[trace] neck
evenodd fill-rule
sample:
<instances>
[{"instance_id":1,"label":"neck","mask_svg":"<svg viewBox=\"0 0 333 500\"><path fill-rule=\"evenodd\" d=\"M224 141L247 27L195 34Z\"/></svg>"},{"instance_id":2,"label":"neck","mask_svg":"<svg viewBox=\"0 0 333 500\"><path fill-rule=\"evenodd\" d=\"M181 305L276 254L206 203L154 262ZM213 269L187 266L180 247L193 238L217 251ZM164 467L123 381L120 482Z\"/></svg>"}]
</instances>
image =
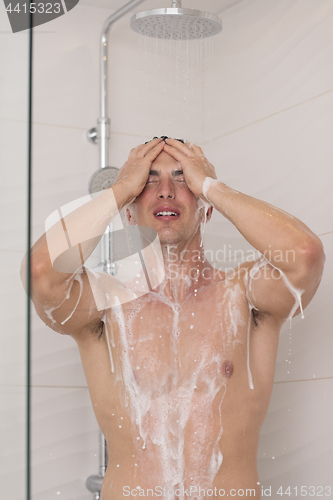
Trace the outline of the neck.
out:
<instances>
[{"instance_id":1,"label":"neck","mask_svg":"<svg viewBox=\"0 0 333 500\"><path fill-rule=\"evenodd\" d=\"M204 285L208 285L213 277L212 272L213 268L205 259L203 246L200 231L198 231L194 238L189 241L178 244L169 244L165 242L160 246L158 239L144 250L144 259L146 266L146 273L149 278L151 290L166 297L170 300L176 303L182 302L191 294Z\"/></svg>"},{"instance_id":2,"label":"neck","mask_svg":"<svg viewBox=\"0 0 333 500\"><path fill-rule=\"evenodd\" d=\"M203 286L207 282L208 278L207 270L211 267L205 259L203 246L200 239L197 243L193 242L187 246L169 245L162 246L163 261L164 259L165 278L158 290L163 293L171 300L175 302L181 302L197 289Z\"/></svg>"}]
</instances>

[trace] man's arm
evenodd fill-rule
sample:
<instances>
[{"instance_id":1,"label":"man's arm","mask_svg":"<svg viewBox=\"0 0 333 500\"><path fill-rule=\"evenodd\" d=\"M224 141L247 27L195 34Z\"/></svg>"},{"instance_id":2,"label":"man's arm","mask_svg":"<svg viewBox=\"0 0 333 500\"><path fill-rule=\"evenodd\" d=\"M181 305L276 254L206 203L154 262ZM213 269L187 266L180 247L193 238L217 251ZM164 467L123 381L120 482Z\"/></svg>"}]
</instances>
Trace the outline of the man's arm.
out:
<instances>
[{"instance_id":1,"label":"man's arm","mask_svg":"<svg viewBox=\"0 0 333 500\"><path fill-rule=\"evenodd\" d=\"M319 238L300 220L269 204L233 190L221 182L209 181L206 193L207 200L221 213L232 222L248 242L262 254L264 258L250 266L248 294L250 300L254 307L260 311L271 314L283 320L288 317L295 304L297 305L295 312L300 313L298 306L302 305L303 309L308 305L319 285L323 270L325 258L322 244Z\"/></svg>"},{"instance_id":2,"label":"man's arm","mask_svg":"<svg viewBox=\"0 0 333 500\"><path fill-rule=\"evenodd\" d=\"M32 298L37 312L44 322L54 330L80 338L87 332L101 330L104 313L103 307L97 307L92 287L97 289L103 304L102 295L108 286L113 293L124 293L122 285L114 278L107 275L97 276L85 269L83 264L96 247L105 230L121 208L132 201L143 189L148 178L151 164L163 148L163 141L159 139L133 149L127 161L120 171L116 182L111 189L106 190L97 197L63 217L40 238L31 249L31 285ZM27 257L24 258L21 268L21 275L24 286L26 287Z\"/></svg>"},{"instance_id":3,"label":"man's arm","mask_svg":"<svg viewBox=\"0 0 333 500\"><path fill-rule=\"evenodd\" d=\"M295 303L295 292L301 294L303 308L309 303L318 287L322 275L325 258L321 241L306 225L296 218L269 204L236 191L216 180L215 168L208 162L200 148L194 145L183 145L167 139L165 150L181 163L188 186L195 195L208 201L222 214L231 221L248 242L262 254L266 260L253 269L251 283L248 291L250 300L253 306L260 311L269 313L281 319L287 318Z\"/></svg>"}]
</instances>

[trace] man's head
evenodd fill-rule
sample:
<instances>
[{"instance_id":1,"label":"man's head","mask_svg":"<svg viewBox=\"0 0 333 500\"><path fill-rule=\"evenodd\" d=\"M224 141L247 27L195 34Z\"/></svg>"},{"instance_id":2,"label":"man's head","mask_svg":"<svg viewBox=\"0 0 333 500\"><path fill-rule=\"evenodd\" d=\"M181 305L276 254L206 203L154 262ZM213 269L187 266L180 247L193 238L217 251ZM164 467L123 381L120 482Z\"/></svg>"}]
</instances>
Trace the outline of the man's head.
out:
<instances>
[{"instance_id":1,"label":"man's head","mask_svg":"<svg viewBox=\"0 0 333 500\"><path fill-rule=\"evenodd\" d=\"M195 244L200 244L200 222L211 217L212 209L208 209L207 214L199 199L191 192L186 183L181 165L170 155L163 150L152 163L146 186L127 211L127 216L129 223L156 228L162 245L187 246L192 240Z\"/></svg>"}]
</instances>

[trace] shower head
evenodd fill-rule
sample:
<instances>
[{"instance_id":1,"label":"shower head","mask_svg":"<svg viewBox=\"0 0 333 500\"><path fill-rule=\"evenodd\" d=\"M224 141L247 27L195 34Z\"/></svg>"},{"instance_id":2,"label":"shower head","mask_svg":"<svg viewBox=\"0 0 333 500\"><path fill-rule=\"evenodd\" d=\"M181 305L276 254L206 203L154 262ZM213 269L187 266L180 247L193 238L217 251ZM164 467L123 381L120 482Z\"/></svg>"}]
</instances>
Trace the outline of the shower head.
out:
<instances>
[{"instance_id":1,"label":"shower head","mask_svg":"<svg viewBox=\"0 0 333 500\"><path fill-rule=\"evenodd\" d=\"M167 39L200 39L212 36L218 34L222 29L222 21L218 16L209 13L191 9L181 8L181 1L172 1L172 8L162 8L149 10L138 13L132 16L130 24L132 29L137 32L144 35L156 38Z\"/></svg>"}]
</instances>

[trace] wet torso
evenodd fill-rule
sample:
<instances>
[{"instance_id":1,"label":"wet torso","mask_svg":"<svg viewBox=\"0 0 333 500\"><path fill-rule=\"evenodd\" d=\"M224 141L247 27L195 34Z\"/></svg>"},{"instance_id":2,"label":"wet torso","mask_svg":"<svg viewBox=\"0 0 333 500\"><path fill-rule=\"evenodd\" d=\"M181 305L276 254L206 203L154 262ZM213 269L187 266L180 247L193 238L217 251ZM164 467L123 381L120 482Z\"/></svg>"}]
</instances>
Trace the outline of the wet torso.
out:
<instances>
[{"instance_id":1,"label":"wet torso","mask_svg":"<svg viewBox=\"0 0 333 500\"><path fill-rule=\"evenodd\" d=\"M127 493L139 486L146 492L149 488L155 492L164 487L181 493L192 486L191 498L201 498L194 488L225 490L226 494L232 489L256 489L256 497L251 493L251 498L259 498L256 458L260 429L266 414L272 389L280 325L276 325L270 318L254 318L246 298L245 286L240 279L216 281L193 292L182 303L177 304L153 292L109 311L102 338L94 339L89 353L80 345L81 355L96 416L108 443L109 463L102 491L102 500L111 500L135 496ZM155 498L173 498L161 495Z\"/></svg>"}]
</instances>

